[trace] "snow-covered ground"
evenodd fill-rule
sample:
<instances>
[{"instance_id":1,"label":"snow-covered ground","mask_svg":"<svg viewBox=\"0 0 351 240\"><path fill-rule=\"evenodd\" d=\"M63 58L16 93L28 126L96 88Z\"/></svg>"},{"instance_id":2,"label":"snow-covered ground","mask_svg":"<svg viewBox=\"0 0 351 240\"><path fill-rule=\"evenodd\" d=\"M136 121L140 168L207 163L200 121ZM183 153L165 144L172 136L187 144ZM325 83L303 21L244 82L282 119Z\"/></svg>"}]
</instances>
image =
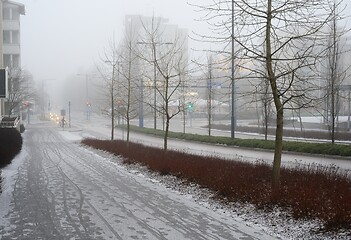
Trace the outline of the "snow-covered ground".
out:
<instances>
[{"instance_id":1,"label":"snow-covered ground","mask_svg":"<svg viewBox=\"0 0 351 240\"><path fill-rule=\"evenodd\" d=\"M230 159L241 159L245 161L249 161L254 162L258 160L271 163L273 158L274 152L272 151L266 151L247 149L209 144L191 143L181 140L173 139L169 139L168 146L171 149L197 154L218 156ZM297 164L320 164L328 166L332 165L343 169L351 171L351 158L347 157L343 157L316 155L310 155L291 153L284 153L282 163L287 166L293 166ZM111 130L110 125L110 120L104 117L94 115L94 117L89 121L83 118L74 119L71 131L82 137L95 137L105 139L110 139ZM162 139L160 138L138 133L132 132L130 136L131 141L162 148L163 146ZM187 126L186 130L187 133L191 133L207 135L208 134L207 129L201 127L207 123L203 121L193 121L193 127ZM182 122L177 119L170 123L171 131L183 131ZM115 132L115 139L126 139L126 131L122 131L118 128ZM222 136L226 134L230 136L230 133L225 133L222 131L217 131L213 130L211 134ZM151 128L153 127L153 121L145 119L144 125ZM253 136L243 136L240 132L235 135L241 137L255 137ZM158 123L159 129L163 124Z\"/></svg>"},{"instance_id":2,"label":"snow-covered ground","mask_svg":"<svg viewBox=\"0 0 351 240\"><path fill-rule=\"evenodd\" d=\"M77 121L72 128L63 130L50 123L31 123L24 134L24 148L11 165L2 170L3 182L3 192L0 196L0 231L1 239L350 239L350 232L329 235L315 232L321 224L317 221L295 221L287 214L277 209L271 213L259 211L249 204L221 204L211 199L212 193L193 185L185 184L170 176L160 176L140 166L124 166L120 159L107 153L80 146L79 141L84 137L108 138L110 133L109 127L104 121L84 122ZM150 141L151 146L159 144L154 138L143 139L139 134L133 137L141 142ZM209 149L200 154L208 154L212 151L229 155L219 145L217 150ZM172 140L173 148L177 149L184 148L184 142L180 141L175 144ZM199 149L195 146L187 147L187 151ZM115 132L121 138L121 132Z\"/></svg>"},{"instance_id":3,"label":"snow-covered ground","mask_svg":"<svg viewBox=\"0 0 351 240\"><path fill-rule=\"evenodd\" d=\"M121 159L79 145L79 133L63 131L50 123L39 123L28 126L24 135L24 144L22 153L14 159L14 164L7 167L3 170L4 183L4 192L0 195L1 207L0 234L3 239L179 239L272 239L276 237L265 232L263 227L249 224L245 221L217 211L197 203L190 194L183 194L167 187L159 181L133 169L129 169L121 164Z\"/></svg>"},{"instance_id":4,"label":"snow-covered ground","mask_svg":"<svg viewBox=\"0 0 351 240\"><path fill-rule=\"evenodd\" d=\"M11 202L12 200L14 188L14 184L16 180L16 175L17 177L19 167L23 164L23 161L27 155L26 151L22 150L19 155L17 155L10 165L0 170L1 175L2 179L1 188L2 192L0 195L0 226L5 226L10 224L9 219L6 218L6 216L9 212L11 208L10 207Z\"/></svg>"}]
</instances>

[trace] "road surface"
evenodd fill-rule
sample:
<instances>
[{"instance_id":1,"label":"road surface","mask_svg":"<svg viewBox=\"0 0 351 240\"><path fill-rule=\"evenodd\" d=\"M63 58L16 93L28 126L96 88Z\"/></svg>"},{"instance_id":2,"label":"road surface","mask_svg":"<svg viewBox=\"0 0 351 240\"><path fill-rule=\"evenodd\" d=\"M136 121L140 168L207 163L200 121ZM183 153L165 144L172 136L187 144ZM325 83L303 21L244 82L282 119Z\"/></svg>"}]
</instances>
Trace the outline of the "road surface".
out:
<instances>
[{"instance_id":1,"label":"road surface","mask_svg":"<svg viewBox=\"0 0 351 240\"><path fill-rule=\"evenodd\" d=\"M175 139L169 139L167 148L198 154L219 156L229 159L240 160L254 162L258 160L271 164L273 159L274 153L273 151L257 150L209 144L204 144ZM290 153L284 153L282 159L282 164L285 166L296 166L296 164L319 164L327 166L335 166L347 171L351 171L351 157L326 156ZM71 131L75 131L80 130L78 134L82 137L94 137L106 139L110 138L111 129L110 120L106 118L96 115L89 121L83 118L79 118L79 114L74 120L74 126ZM135 142L141 143L157 147L163 147L163 139L159 137L154 137L149 135L131 132L130 139ZM187 127L186 132L207 135L207 129L202 128L201 122L199 125L194 121L193 127ZM182 131L181 122L176 122L178 119L171 123L171 131ZM126 139L126 131L122 131L118 128L115 132L115 139ZM152 128L152 121L145 121L145 125ZM225 134L223 131L212 131L221 136ZM239 137L240 133L235 134ZM157 127L161 127L160 123Z\"/></svg>"},{"instance_id":2,"label":"road surface","mask_svg":"<svg viewBox=\"0 0 351 240\"><path fill-rule=\"evenodd\" d=\"M275 239L256 227L247 226L246 223L221 213L206 208L198 204L191 199L169 189L141 174L131 172L118 163L118 159L107 154L103 156L79 144L79 134L87 134L83 130L71 131L63 130L50 122L46 123L40 122L28 125L24 136L24 144L22 152L15 160L13 164L18 167L9 166L3 170L5 177L5 186L4 191L0 196L0 224L0 239L176 239ZM12 171L12 177L6 178L6 173Z\"/></svg>"}]
</instances>

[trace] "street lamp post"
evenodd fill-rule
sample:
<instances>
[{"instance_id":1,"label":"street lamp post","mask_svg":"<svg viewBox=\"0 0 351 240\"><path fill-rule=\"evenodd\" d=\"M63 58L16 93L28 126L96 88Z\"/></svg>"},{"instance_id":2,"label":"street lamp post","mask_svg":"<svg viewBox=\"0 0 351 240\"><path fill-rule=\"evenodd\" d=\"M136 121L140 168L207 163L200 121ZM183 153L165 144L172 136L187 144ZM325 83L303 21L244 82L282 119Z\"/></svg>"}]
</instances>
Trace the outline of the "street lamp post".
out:
<instances>
[{"instance_id":1,"label":"street lamp post","mask_svg":"<svg viewBox=\"0 0 351 240\"><path fill-rule=\"evenodd\" d=\"M114 52L112 61L105 61L105 63L110 63L112 67L111 86L110 90L111 96L111 140L114 140L114 136L115 120L115 102L114 95L115 75L115 69L117 65L117 67L118 75L119 73L119 61L116 60L116 57Z\"/></svg>"},{"instance_id":2,"label":"street lamp post","mask_svg":"<svg viewBox=\"0 0 351 240\"><path fill-rule=\"evenodd\" d=\"M91 102L89 94L89 76L93 76L95 75L90 75L86 73L87 74L77 74L77 76L84 76L85 78L86 97L86 116L87 120L90 120L91 110Z\"/></svg>"},{"instance_id":3,"label":"street lamp post","mask_svg":"<svg viewBox=\"0 0 351 240\"><path fill-rule=\"evenodd\" d=\"M139 127L142 128L144 127L144 108L143 104L144 100L144 85L143 87L144 83L143 78L140 79L140 84L139 88L140 94L139 111Z\"/></svg>"},{"instance_id":4,"label":"street lamp post","mask_svg":"<svg viewBox=\"0 0 351 240\"><path fill-rule=\"evenodd\" d=\"M156 76L157 78L156 73L156 51L154 47L154 62L153 66L154 74L154 90L153 88L154 92L154 128L156 131L157 125L157 114L156 107L157 101L156 96L157 98L156 83L157 85Z\"/></svg>"},{"instance_id":5,"label":"street lamp post","mask_svg":"<svg viewBox=\"0 0 351 240\"><path fill-rule=\"evenodd\" d=\"M115 73L115 64L113 63L112 69L111 86L111 140L114 140L114 129L115 125L114 116L114 89Z\"/></svg>"},{"instance_id":6,"label":"street lamp post","mask_svg":"<svg viewBox=\"0 0 351 240\"><path fill-rule=\"evenodd\" d=\"M69 127L71 127L71 101L68 102L69 116Z\"/></svg>"},{"instance_id":7,"label":"street lamp post","mask_svg":"<svg viewBox=\"0 0 351 240\"><path fill-rule=\"evenodd\" d=\"M232 30L231 35L232 33L231 40L232 47L231 58L231 80L232 84L231 95L231 138L235 138L236 117L235 114L236 114L235 87L234 63L235 59L234 54L234 0L232 0L232 21L231 26Z\"/></svg>"},{"instance_id":8,"label":"street lamp post","mask_svg":"<svg viewBox=\"0 0 351 240\"><path fill-rule=\"evenodd\" d=\"M91 108L91 104L89 99L89 95L88 80L88 74L85 75L86 87L86 99L87 103L86 101L87 108L86 110L87 120L90 120Z\"/></svg>"},{"instance_id":9,"label":"street lamp post","mask_svg":"<svg viewBox=\"0 0 351 240\"><path fill-rule=\"evenodd\" d=\"M153 83L154 87L153 91L154 99L153 105L154 111L154 117L153 115L154 121L154 129L158 128L157 127L157 71L156 62L157 56L156 49L156 45L167 45L174 44L171 42L137 42L137 44L144 45L152 45L153 71Z\"/></svg>"},{"instance_id":10,"label":"street lamp post","mask_svg":"<svg viewBox=\"0 0 351 240\"><path fill-rule=\"evenodd\" d=\"M45 98L45 83L48 81L52 81L55 79L43 79L41 83L41 113L43 120L45 117L46 102L45 100L46 96ZM48 101L48 107L50 104L50 98Z\"/></svg>"}]
</instances>

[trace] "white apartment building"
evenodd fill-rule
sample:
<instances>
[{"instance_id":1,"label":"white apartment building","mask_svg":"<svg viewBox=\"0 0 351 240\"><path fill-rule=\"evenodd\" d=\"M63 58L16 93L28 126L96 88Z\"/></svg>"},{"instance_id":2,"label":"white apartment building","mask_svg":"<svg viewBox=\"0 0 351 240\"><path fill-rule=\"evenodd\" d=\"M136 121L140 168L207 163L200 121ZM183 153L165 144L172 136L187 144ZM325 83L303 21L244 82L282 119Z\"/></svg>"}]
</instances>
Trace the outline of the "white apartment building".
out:
<instances>
[{"instance_id":1,"label":"white apartment building","mask_svg":"<svg viewBox=\"0 0 351 240\"><path fill-rule=\"evenodd\" d=\"M0 68L21 68L21 55L20 32L20 16L25 14L25 8L23 4L7 0L0 0L0 56ZM1 99L0 110L1 115L5 114L4 113L4 101L5 100Z\"/></svg>"},{"instance_id":2,"label":"white apartment building","mask_svg":"<svg viewBox=\"0 0 351 240\"><path fill-rule=\"evenodd\" d=\"M159 104L161 105L162 100L155 92L156 86L161 86L163 81L161 74L156 69L155 65L149 63L155 58L160 59L160 56L165 56L165 52L169 51L170 46L176 46L178 59L183 59L181 67L183 71L181 78L186 80L186 73L188 70L188 31L186 28L182 28L175 24L170 24L168 19L161 17L154 17L138 15L127 15L125 18L125 36L135 44L135 48L143 52L141 57L149 60L150 62L145 64L145 62L133 69L136 75L141 75L143 79L143 84L145 87L143 95L144 101L149 103L148 106ZM179 94L175 93L172 100L177 100ZM151 112L154 110L145 109L144 113ZM153 44L155 47L154 52L152 48ZM177 77L175 81L180 80Z\"/></svg>"}]
</instances>

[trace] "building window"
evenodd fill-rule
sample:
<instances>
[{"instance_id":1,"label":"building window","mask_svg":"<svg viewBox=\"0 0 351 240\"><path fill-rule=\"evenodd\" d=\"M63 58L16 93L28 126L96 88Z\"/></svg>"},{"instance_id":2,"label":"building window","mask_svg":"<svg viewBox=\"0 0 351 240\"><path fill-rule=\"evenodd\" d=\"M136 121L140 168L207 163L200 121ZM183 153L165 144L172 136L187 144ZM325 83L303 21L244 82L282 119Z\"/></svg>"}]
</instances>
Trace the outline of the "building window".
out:
<instances>
[{"instance_id":1,"label":"building window","mask_svg":"<svg viewBox=\"0 0 351 240\"><path fill-rule=\"evenodd\" d=\"M4 67L12 67L11 60L11 55L7 54L5 54L3 55Z\"/></svg>"},{"instance_id":2,"label":"building window","mask_svg":"<svg viewBox=\"0 0 351 240\"><path fill-rule=\"evenodd\" d=\"M6 20L11 20L11 8L3 8L3 19Z\"/></svg>"},{"instance_id":3,"label":"building window","mask_svg":"<svg viewBox=\"0 0 351 240\"><path fill-rule=\"evenodd\" d=\"M20 19L20 15L19 8L4 7L3 10L3 19L6 20L13 20L18 21Z\"/></svg>"},{"instance_id":4,"label":"building window","mask_svg":"<svg viewBox=\"0 0 351 240\"><path fill-rule=\"evenodd\" d=\"M16 21L20 19L20 16L18 8L11 8L12 12L12 16L11 20L16 20Z\"/></svg>"},{"instance_id":5,"label":"building window","mask_svg":"<svg viewBox=\"0 0 351 240\"><path fill-rule=\"evenodd\" d=\"M4 30L3 33L3 43L6 44L19 44L20 42L19 31L14 31Z\"/></svg>"},{"instance_id":6,"label":"building window","mask_svg":"<svg viewBox=\"0 0 351 240\"><path fill-rule=\"evenodd\" d=\"M11 31L5 30L3 32L3 43L6 44L10 44L11 42Z\"/></svg>"},{"instance_id":7,"label":"building window","mask_svg":"<svg viewBox=\"0 0 351 240\"><path fill-rule=\"evenodd\" d=\"M12 39L11 43L14 44L19 44L20 42L19 31L12 31Z\"/></svg>"},{"instance_id":8,"label":"building window","mask_svg":"<svg viewBox=\"0 0 351 240\"><path fill-rule=\"evenodd\" d=\"M20 67L20 56L17 54L13 55L12 56L12 67Z\"/></svg>"},{"instance_id":9,"label":"building window","mask_svg":"<svg viewBox=\"0 0 351 240\"><path fill-rule=\"evenodd\" d=\"M4 54L3 57L4 63L4 67L14 68L19 67L20 67L20 55L16 54L13 55L9 54Z\"/></svg>"}]
</instances>

